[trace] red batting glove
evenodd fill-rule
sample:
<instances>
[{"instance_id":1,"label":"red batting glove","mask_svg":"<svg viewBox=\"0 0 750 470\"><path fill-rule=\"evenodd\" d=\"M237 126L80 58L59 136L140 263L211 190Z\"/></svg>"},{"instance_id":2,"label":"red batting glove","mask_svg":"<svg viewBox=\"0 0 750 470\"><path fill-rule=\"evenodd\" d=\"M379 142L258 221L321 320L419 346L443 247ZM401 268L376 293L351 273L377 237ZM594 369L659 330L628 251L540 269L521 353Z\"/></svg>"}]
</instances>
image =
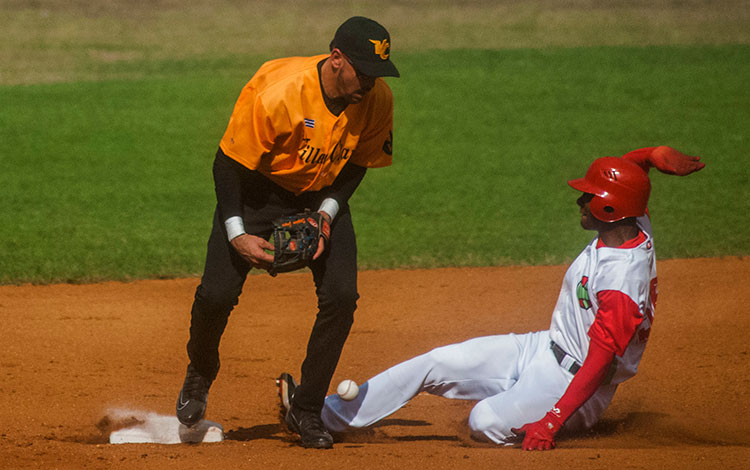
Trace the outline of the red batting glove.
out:
<instances>
[{"instance_id":1,"label":"red batting glove","mask_svg":"<svg viewBox=\"0 0 750 470\"><path fill-rule=\"evenodd\" d=\"M658 146L651 154L648 160L651 165L664 173L681 176L684 176L701 169L706 165L700 161L700 157L696 156L689 156L682 153L677 150L667 146Z\"/></svg>"},{"instance_id":2,"label":"red batting glove","mask_svg":"<svg viewBox=\"0 0 750 470\"><path fill-rule=\"evenodd\" d=\"M555 446L554 437L561 427L563 423L560 418L551 410L540 420L534 423L530 423L526 424L519 429L511 429L515 434L520 435L525 434L522 444L522 450L552 450Z\"/></svg>"}]
</instances>

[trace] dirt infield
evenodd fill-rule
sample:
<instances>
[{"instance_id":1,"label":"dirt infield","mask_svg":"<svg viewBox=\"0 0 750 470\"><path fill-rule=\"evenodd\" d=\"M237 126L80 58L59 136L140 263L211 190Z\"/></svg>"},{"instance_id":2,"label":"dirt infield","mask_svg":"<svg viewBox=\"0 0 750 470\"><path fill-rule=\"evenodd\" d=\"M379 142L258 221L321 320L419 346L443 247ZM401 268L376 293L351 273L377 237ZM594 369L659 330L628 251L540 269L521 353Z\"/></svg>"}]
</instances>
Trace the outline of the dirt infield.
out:
<instances>
[{"instance_id":1,"label":"dirt infield","mask_svg":"<svg viewBox=\"0 0 750 470\"><path fill-rule=\"evenodd\" d=\"M358 468L485 468L511 465L520 468L746 468L750 455L748 430L750 323L746 306L750 277L750 259L727 258L660 261L660 294L654 329L638 376L621 387L603 421L590 434L561 440L555 452L535 453L480 444L467 439L465 421L472 404L423 395L373 429L341 439L331 451L310 451L297 447L278 420L274 378L285 369L297 375L313 316L314 294L309 273L281 275L276 280L261 274L250 279L222 342L222 370L211 391L207 418L223 424L228 437L223 443L198 445L108 444L106 426L96 426L116 408L171 414L184 372L189 310L197 279L147 281L90 285L0 286L0 315L3 327L3 354L0 363L1 429L0 464L2 468L324 468L348 466ZM360 300L357 318L333 382L349 377L359 382L390 365L434 347L481 335L547 329L565 266L394 271L368 271L360 273Z\"/></svg>"}]
</instances>

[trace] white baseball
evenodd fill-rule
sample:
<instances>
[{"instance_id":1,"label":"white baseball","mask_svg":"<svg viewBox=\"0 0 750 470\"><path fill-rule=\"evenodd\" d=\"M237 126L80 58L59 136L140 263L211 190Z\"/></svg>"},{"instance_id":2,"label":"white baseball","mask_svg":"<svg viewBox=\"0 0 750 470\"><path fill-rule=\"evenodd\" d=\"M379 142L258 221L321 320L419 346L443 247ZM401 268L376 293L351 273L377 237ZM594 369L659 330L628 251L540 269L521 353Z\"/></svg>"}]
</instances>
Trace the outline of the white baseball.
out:
<instances>
[{"instance_id":1,"label":"white baseball","mask_svg":"<svg viewBox=\"0 0 750 470\"><path fill-rule=\"evenodd\" d=\"M338 395L344 400L349 401L354 399L358 396L359 390L359 386L353 381L348 379L344 380L338 385L337 390Z\"/></svg>"}]
</instances>

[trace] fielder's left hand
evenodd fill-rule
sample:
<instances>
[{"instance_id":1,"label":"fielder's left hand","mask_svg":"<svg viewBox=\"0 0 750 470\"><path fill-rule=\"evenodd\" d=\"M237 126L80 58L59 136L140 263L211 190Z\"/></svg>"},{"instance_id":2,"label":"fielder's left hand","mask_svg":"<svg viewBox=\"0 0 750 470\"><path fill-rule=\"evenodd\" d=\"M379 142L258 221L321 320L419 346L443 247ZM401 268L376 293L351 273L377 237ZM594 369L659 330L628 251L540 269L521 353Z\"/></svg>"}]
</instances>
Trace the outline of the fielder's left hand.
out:
<instances>
[{"instance_id":1,"label":"fielder's left hand","mask_svg":"<svg viewBox=\"0 0 750 470\"><path fill-rule=\"evenodd\" d=\"M555 446L554 437L563 424L558 416L551 410L540 420L534 423L528 423L518 429L514 428L511 431L518 435L524 435L522 446L522 450L552 450Z\"/></svg>"},{"instance_id":2,"label":"fielder's left hand","mask_svg":"<svg viewBox=\"0 0 750 470\"><path fill-rule=\"evenodd\" d=\"M331 216L327 212L323 211L319 211L322 217L321 222L322 225L320 229L321 234L319 238L319 241L317 249L312 259L315 260L319 258L323 253L330 238L330 232Z\"/></svg>"}]
</instances>

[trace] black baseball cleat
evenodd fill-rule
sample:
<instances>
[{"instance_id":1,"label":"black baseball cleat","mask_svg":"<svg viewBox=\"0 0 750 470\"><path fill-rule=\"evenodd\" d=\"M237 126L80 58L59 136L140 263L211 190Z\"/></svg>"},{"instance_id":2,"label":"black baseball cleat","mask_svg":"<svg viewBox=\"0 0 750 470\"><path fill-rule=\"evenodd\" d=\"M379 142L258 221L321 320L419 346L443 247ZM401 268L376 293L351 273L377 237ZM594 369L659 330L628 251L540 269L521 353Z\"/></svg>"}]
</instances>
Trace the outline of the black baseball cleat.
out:
<instances>
[{"instance_id":1,"label":"black baseball cleat","mask_svg":"<svg viewBox=\"0 0 750 470\"><path fill-rule=\"evenodd\" d=\"M297 385L293 377L289 373L283 372L276 381L281 407L282 417L285 417L289 410L291 409L293 400L294 392L297 386Z\"/></svg>"},{"instance_id":2,"label":"black baseball cleat","mask_svg":"<svg viewBox=\"0 0 750 470\"><path fill-rule=\"evenodd\" d=\"M314 412L300 409L296 407L292 406L286 414L285 422L290 430L299 434L302 446L306 448L327 449L333 447L333 439L323 423L319 412Z\"/></svg>"},{"instance_id":3,"label":"black baseball cleat","mask_svg":"<svg viewBox=\"0 0 750 470\"><path fill-rule=\"evenodd\" d=\"M179 422L189 427L194 425L203 419L207 404L207 396L212 382L198 373L190 364L188 366L185 379L176 404L176 414Z\"/></svg>"}]
</instances>

